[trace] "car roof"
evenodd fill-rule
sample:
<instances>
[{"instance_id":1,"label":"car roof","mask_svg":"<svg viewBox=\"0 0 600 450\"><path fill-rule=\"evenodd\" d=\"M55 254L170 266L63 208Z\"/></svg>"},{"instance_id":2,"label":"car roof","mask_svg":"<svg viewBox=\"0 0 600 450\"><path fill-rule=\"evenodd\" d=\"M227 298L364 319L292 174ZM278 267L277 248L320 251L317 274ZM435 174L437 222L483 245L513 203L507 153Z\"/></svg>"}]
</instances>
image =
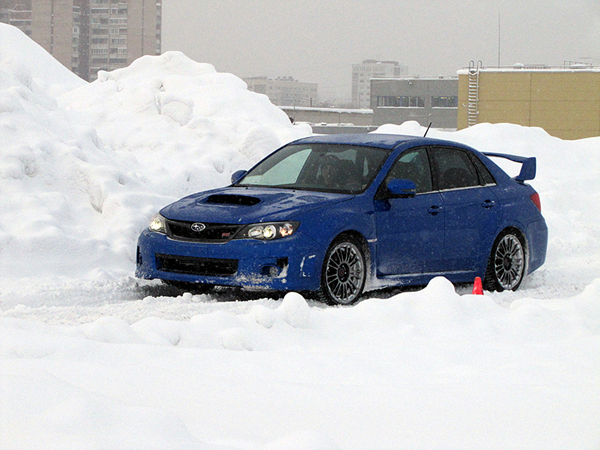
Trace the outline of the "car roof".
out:
<instances>
[{"instance_id":1,"label":"car roof","mask_svg":"<svg viewBox=\"0 0 600 450\"><path fill-rule=\"evenodd\" d=\"M353 134L344 134L316 135L294 141L293 144L306 143L340 144L345 145L355 145L375 147L387 149L393 149L402 144L411 142L411 146L441 144L449 144L463 146L455 142L417 136L398 135L392 134L364 133L355 133Z\"/></svg>"}]
</instances>

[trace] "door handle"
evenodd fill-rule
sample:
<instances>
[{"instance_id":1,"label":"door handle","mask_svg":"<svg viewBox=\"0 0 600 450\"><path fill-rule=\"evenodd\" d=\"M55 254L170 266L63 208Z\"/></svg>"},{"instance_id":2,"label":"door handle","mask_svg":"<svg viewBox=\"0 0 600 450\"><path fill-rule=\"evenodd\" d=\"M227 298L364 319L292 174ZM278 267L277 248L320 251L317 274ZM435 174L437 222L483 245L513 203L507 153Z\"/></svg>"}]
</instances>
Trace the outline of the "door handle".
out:
<instances>
[{"instance_id":1,"label":"door handle","mask_svg":"<svg viewBox=\"0 0 600 450\"><path fill-rule=\"evenodd\" d=\"M434 205L429 208L428 207L428 212L433 215L436 215L442 211L442 207L440 206Z\"/></svg>"},{"instance_id":2,"label":"door handle","mask_svg":"<svg viewBox=\"0 0 600 450\"><path fill-rule=\"evenodd\" d=\"M496 202L492 200L487 200L483 202L481 206L487 209L489 209L496 205Z\"/></svg>"}]
</instances>

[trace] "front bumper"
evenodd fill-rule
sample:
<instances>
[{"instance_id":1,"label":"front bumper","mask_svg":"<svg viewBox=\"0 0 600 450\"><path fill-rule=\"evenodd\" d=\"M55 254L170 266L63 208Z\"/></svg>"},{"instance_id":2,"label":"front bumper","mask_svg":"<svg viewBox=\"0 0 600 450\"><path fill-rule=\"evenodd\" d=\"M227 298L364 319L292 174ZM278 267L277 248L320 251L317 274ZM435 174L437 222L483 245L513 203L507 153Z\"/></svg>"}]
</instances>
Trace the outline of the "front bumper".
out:
<instances>
[{"instance_id":1,"label":"front bumper","mask_svg":"<svg viewBox=\"0 0 600 450\"><path fill-rule=\"evenodd\" d=\"M157 279L214 285L285 291L313 291L319 289L321 264L324 258L325 249L311 238L299 232L290 237L271 241L262 241L250 239L231 240L225 243L207 243L191 242L171 239L164 234L145 230L138 239L136 277L146 279Z\"/></svg>"}]
</instances>

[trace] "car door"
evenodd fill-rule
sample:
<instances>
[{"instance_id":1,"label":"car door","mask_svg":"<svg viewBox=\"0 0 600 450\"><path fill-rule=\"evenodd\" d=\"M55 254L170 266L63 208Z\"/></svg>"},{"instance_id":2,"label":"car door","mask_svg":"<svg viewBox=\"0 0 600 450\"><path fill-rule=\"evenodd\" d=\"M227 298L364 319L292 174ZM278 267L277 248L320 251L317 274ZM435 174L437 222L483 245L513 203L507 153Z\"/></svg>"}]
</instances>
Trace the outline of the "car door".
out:
<instances>
[{"instance_id":1,"label":"car door","mask_svg":"<svg viewBox=\"0 0 600 450\"><path fill-rule=\"evenodd\" d=\"M461 272L474 270L476 262L488 257L480 252L487 251L487 246L481 244L488 242L491 234L495 232L499 218L499 208L497 199L492 189L488 186L493 184L493 179L489 173L483 174L476 167L476 156L463 149L451 147L440 147L431 147L431 158L433 166L434 180L434 187L440 191L443 200L445 237L443 271L448 272Z\"/></svg>"},{"instance_id":2,"label":"car door","mask_svg":"<svg viewBox=\"0 0 600 450\"><path fill-rule=\"evenodd\" d=\"M441 194L433 191L431 170L426 147L424 147L408 150L400 155L391 168L380 188L376 197L375 217L377 234L377 251L376 258L378 275L393 275L431 273L439 271L443 254L444 222ZM409 179L416 183L416 195L406 198L392 198L386 194L388 182L393 179Z\"/></svg>"}]
</instances>

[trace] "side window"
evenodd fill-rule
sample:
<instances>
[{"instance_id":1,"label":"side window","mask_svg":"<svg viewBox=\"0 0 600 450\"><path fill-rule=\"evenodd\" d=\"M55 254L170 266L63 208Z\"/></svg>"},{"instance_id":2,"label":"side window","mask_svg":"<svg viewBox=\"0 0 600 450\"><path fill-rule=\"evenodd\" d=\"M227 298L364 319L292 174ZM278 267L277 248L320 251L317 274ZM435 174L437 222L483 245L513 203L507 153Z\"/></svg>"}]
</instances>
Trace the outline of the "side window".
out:
<instances>
[{"instance_id":1,"label":"side window","mask_svg":"<svg viewBox=\"0 0 600 450\"><path fill-rule=\"evenodd\" d=\"M447 147L436 147L432 149L432 155L434 163L438 190L453 189L480 185L476 168L473 164L466 151L460 149Z\"/></svg>"},{"instance_id":2,"label":"side window","mask_svg":"<svg viewBox=\"0 0 600 450\"><path fill-rule=\"evenodd\" d=\"M483 182L482 185L488 185L497 184L493 176L489 170L479 158L472 154L472 158L471 158L478 170Z\"/></svg>"},{"instance_id":3,"label":"side window","mask_svg":"<svg viewBox=\"0 0 600 450\"><path fill-rule=\"evenodd\" d=\"M409 150L401 154L390 170L385 180L385 184L395 178L412 180L416 185L416 189L417 193L424 193L432 191L432 182L430 166L426 148L417 148L419 149Z\"/></svg>"}]
</instances>

